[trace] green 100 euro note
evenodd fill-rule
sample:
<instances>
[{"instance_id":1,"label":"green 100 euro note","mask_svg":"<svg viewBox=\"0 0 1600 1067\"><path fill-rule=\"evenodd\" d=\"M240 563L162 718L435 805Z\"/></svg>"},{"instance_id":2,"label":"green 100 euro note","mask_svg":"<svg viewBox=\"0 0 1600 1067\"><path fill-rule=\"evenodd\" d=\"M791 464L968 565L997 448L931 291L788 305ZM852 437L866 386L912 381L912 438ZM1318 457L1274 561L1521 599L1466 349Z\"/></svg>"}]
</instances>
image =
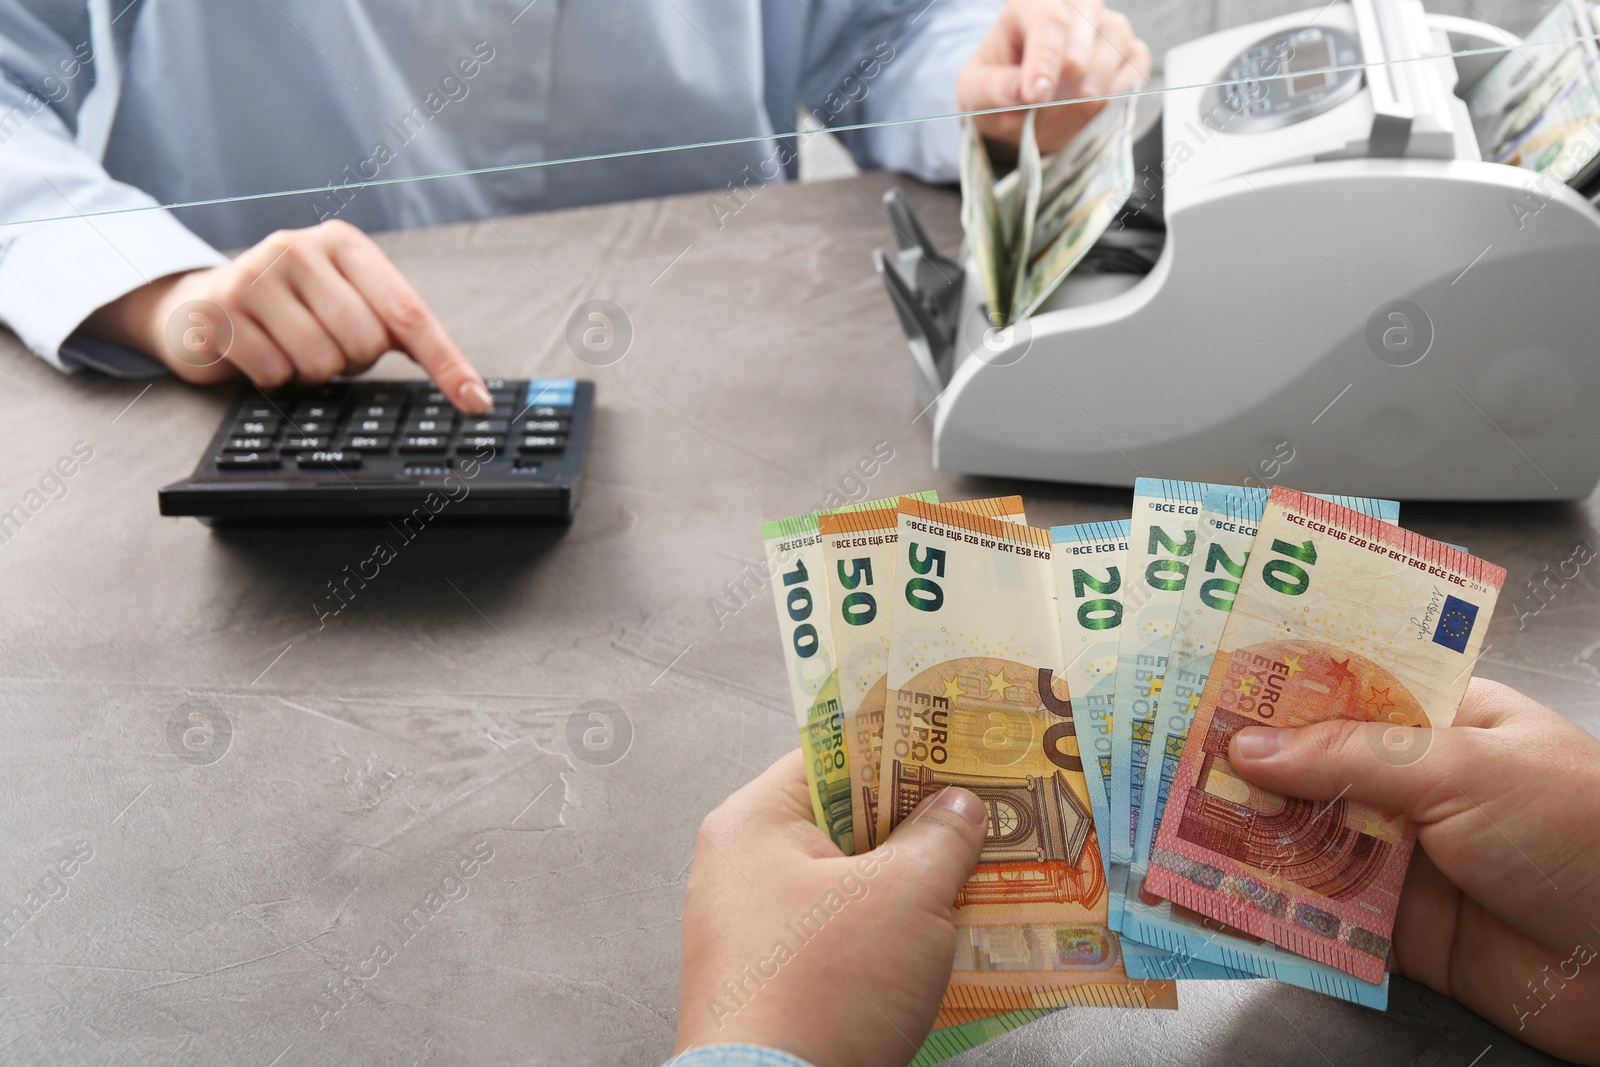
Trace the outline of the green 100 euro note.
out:
<instances>
[{"instance_id":1,"label":"green 100 euro note","mask_svg":"<svg viewBox=\"0 0 1600 1067\"><path fill-rule=\"evenodd\" d=\"M1127 98L1108 102L1063 151L1042 157L1035 136L1035 111L1027 111L1020 134L1015 172L996 185L985 142L971 119L965 120L960 165L966 247L983 290L988 315L994 326L1012 325L1039 310L1107 229L1133 190L1132 106Z\"/></svg>"},{"instance_id":2,"label":"green 100 euro note","mask_svg":"<svg viewBox=\"0 0 1600 1067\"><path fill-rule=\"evenodd\" d=\"M848 855L855 851L851 814L849 763L828 605L818 512L765 523L761 529L778 618L792 703L795 711L816 824ZM896 498L859 503L840 510L863 510L895 505Z\"/></svg>"}]
</instances>

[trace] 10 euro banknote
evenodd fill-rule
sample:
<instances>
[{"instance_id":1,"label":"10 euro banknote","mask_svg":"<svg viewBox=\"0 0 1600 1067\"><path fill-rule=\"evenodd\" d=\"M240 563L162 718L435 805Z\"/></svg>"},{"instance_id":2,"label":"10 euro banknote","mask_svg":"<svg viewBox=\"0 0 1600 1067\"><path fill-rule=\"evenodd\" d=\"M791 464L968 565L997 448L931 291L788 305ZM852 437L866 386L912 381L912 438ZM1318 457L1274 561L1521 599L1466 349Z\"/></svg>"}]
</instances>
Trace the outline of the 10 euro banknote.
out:
<instances>
[{"instance_id":1,"label":"10 euro banknote","mask_svg":"<svg viewBox=\"0 0 1600 1067\"><path fill-rule=\"evenodd\" d=\"M1155 895L1371 983L1383 980L1398 897L1416 834L1402 816L1345 798L1314 802L1281 796L1247 782L1227 761L1232 734L1247 726L1294 727L1331 719L1380 722L1411 729L1450 726L1466 687L1506 572L1452 548L1331 502L1280 487L1273 489L1188 736L1154 845L1147 885Z\"/></svg>"}]
</instances>

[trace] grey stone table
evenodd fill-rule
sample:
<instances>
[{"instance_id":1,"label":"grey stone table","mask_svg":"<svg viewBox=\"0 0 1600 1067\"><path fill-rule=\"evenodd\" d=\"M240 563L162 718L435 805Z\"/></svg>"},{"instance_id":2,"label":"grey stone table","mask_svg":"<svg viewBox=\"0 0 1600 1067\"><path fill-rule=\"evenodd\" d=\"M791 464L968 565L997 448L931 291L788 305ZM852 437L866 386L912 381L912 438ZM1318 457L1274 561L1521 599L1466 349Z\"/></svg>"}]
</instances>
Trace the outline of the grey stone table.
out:
<instances>
[{"instance_id":1,"label":"grey stone table","mask_svg":"<svg viewBox=\"0 0 1600 1067\"><path fill-rule=\"evenodd\" d=\"M0 549L0 983L0 1062L99 1064L656 1064L668 1054L675 1026L680 906L698 820L796 742L767 591L731 598L759 553L758 520L811 508L833 490L876 495L932 487L956 496L1021 490L1036 525L1126 515L1128 492L972 479L930 471L927 425L914 422L913 369L867 253L890 236L876 206L887 177L757 190L738 214L720 219L696 196L385 236L382 242L489 374L595 377L600 399L586 498L572 527L428 528L325 620L329 587L396 534L384 528L219 531L157 514L156 488L188 472L222 413L226 392L58 375L8 339L0 356L1 505L42 503ZM1496 1065L1545 1061L1445 999L1399 979L1382 1015L1270 982L1186 984L1178 1012L1064 1011L963 1056L960 1063ZM1503 601L1481 672L1519 686L1594 730L1600 723L1600 593L1589 568L1522 622ZM1533 604L1523 583L1597 538L1586 506L1408 506L1407 524L1501 562L1512 572L1505 600ZM635 339L620 363L588 368L565 345L567 315L587 298L612 299L630 316ZM910 190L938 240L955 244L957 203L948 191ZM73 449L93 455L60 484L45 474ZM893 456L863 481L856 464L877 449ZM609 708L610 732L582 706Z\"/></svg>"}]
</instances>

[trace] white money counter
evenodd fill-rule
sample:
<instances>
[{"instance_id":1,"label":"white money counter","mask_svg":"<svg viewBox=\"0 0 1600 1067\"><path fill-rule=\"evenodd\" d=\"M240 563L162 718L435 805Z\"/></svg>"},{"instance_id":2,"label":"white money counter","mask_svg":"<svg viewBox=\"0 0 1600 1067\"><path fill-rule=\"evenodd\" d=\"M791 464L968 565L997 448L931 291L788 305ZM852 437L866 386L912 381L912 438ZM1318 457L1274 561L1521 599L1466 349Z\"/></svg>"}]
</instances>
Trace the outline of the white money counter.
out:
<instances>
[{"instance_id":1,"label":"white money counter","mask_svg":"<svg viewBox=\"0 0 1600 1067\"><path fill-rule=\"evenodd\" d=\"M1136 144L1134 194L1120 219L1039 314L1003 330L989 327L980 284L966 284L967 265L939 255L895 190L885 197L900 249L877 259L910 342L937 468L959 472L1126 486L1141 474L1230 483L1287 483L1318 491L1413 499L1567 499L1586 496L1600 478L1600 213L1576 191L1523 169L1482 161L1461 94L1518 40L1483 22L1424 13L1419 0L1356 0L1226 30L1173 48L1165 57L1165 88L1145 99L1152 120Z\"/></svg>"}]
</instances>

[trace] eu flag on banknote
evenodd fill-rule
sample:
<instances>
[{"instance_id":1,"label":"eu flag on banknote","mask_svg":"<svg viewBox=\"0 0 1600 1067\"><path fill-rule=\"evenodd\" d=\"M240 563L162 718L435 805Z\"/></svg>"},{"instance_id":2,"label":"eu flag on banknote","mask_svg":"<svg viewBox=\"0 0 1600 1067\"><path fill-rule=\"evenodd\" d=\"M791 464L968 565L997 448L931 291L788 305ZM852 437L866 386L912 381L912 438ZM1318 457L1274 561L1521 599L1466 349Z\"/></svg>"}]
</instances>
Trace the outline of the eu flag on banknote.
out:
<instances>
[{"instance_id":1,"label":"eu flag on banknote","mask_svg":"<svg viewBox=\"0 0 1600 1067\"><path fill-rule=\"evenodd\" d=\"M1447 594L1432 641L1460 653L1464 653L1476 619L1478 606Z\"/></svg>"}]
</instances>

